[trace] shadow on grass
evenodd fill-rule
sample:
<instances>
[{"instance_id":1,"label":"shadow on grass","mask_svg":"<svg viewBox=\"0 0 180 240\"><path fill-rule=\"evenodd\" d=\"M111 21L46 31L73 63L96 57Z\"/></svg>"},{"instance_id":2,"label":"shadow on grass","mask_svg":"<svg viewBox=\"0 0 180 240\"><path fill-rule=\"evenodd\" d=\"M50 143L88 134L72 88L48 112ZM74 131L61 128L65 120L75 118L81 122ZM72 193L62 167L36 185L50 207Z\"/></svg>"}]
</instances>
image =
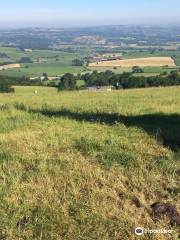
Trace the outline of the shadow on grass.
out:
<instances>
[{"instance_id":1,"label":"shadow on grass","mask_svg":"<svg viewBox=\"0 0 180 240\"><path fill-rule=\"evenodd\" d=\"M113 113L103 113L85 112L79 113L81 112L75 112L65 109L57 111L53 111L46 109L41 111L35 110L31 110L31 112L41 114L47 117L53 117L58 118L63 117L74 120L81 121L94 122L102 124L114 125L118 123L122 123L129 127L137 127L145 130L149 134L153 136L165 146L175 151L180 150L180 115L176 114L163 114L159 113L155 114L140 115L134 116L126 116Z\"/></svg>"}]
</instances>

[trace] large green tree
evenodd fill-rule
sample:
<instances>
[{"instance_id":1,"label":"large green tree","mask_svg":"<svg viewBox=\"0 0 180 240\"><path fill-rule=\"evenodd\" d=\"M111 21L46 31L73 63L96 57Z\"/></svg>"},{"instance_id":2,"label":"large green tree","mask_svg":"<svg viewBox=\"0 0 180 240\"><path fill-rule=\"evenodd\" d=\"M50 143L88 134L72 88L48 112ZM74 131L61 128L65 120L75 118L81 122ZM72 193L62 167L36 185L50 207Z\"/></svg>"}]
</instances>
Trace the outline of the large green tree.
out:
<instances>
[{"instance_id":1,"label":"large green tree","mask_svg":"<svg viewBox=\"0 0 180 240\"><path fill-rule=\"evenodd\" d=\"M74 75L69 73L67 73L61 77L58 87L59 90L74 90L76 87L76 79Z\"/></svg>"}]
</instances>

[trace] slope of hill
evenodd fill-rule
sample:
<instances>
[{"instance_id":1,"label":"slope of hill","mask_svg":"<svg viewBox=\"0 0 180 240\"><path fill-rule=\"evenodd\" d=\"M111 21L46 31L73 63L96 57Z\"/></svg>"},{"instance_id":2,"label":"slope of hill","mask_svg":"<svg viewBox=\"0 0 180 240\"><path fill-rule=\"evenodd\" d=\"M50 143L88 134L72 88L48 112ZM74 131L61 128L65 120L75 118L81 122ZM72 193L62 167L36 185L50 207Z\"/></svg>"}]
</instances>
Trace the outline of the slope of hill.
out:
<instances>
[{"instance_id":1,"label":"slope of hill","mask_svg":"<svg viewBox=\"0 0 180 240\"><path fill-rule=\"evenodd\" d=\"M91 239L122 240L136 239L134 232L135 227L140 226L152 229L173 229L173 233L169 235L150 235L149 239L177 239L177 228L169 215L158 216L156 222L152 215L151 205L156 202L169 203L178 207L178 167L180 140L180 87L119 91L108 93L94 93L64 92L58 93L52 88L18 87L15 94L0 95L0 152L0 180L1 184L0 205L0 239L64 239L68 240ZM145 235L140 239L148 239Z\"/></svg>"}]
</instances>

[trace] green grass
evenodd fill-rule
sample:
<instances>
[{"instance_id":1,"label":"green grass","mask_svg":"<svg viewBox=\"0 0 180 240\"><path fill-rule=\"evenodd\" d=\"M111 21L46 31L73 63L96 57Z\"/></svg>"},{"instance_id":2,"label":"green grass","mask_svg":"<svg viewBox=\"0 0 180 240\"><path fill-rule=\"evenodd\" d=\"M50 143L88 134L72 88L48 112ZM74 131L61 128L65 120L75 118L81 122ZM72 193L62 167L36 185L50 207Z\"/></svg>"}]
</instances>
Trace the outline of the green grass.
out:
<instances>
[{"instance_id":1,"label":"green grass","mask_svg":"<svg viewBox=\"0 0 180 240\"><path fill-rule=\"evenodd\" d=\"M19 69L10 69L6 70L0 71L0 75L4 76L17 77L21 77L25 75L25 73ZM27 76L31 77L32 76L27 74ZM34 74L33 76L35 76Z\"/></svg>"},{"instance_id":2,"label":"green grass","mask_svg":"<svg viewBox=\"0 0 180 240\"><path fill-rule=\"evenodd\" d=\"M112 71L117 74L122 74L124 72L131 72L132 70L132 68L116 67L118 68L108 67L109 68L105 67L94 67L96 68L91 67L93 68L88 68L90 72L91 71L96 70L100 72L103 72L108 70Z\"/></svg>"},{"instance_id":3,"label":"green grass","mask_svg":"<svg viewBox=\"0 0 180 240\"><path fill-rule=\"evenodd\" d=\"M153 74L157 73L158 74L166 72L169 73L174 70L178 70L178 68L174 67L147 67L143 68L145 74L148 73L149 74Z\"/></svg>"},{"instance_id":4,"label":"green grass","mask_svg":"<svg viewBox=\"0 0 180 240\"><path fill-rule=\"evenodd\" d=\"M8 55L10 61L14 62L22 57L26 56L27 55L23 52L15 48L4 47L0 47L0 52L3 53L7 54L7 57ZM2 61L5 59L1 58L0 57L0 61Z\"/></svg>"},{"instance_id":5,"label":"green grass","mask_svg":"<svg viewBox=\"0 0 180 240\"><path fill-rule=\"evenodd\" d=\"M135 239L134 228L138 226L147 227L151 229L172 229L176 230L171 237L167 235L151 236L148 239L177 239L177 229L169 225L167 217L156 221L152 220L150 205L156 201L169 202L178 207L178 167L180 139L180 87L129 90L97 93L81 92L57 92L55 88L37 87L15 87L16 92L12 94L0 94L0 207L0 239L30 239L44 240L49 239L84 240L91 239L124 240ZM140 201L140 208L134 203L134 197ZM147 235L141 238L147 240ZM33 94L37 90L38 94Z\"/></svg>"},{"instance_id":6,"label":"green grass","mask_svg":"<svg viewBox=\"0 0 180 240\"><path fill-rule=\"evenodd\" d=\"M150 73L152 72L147 73L149 72L145 72L141 73L136 73L132 75L136 76L140 77L138 76L150 77L159 75L159 73L155 72Z\"/></svg>"},{"instance_id":7,"label":"green grass","mask_svg":"<svg viewBox=\"0 0 180 240\"><path fill-rule=\"evenodd\" d=\"M34 61L40 59L47 62L48 63L56 62L58 60L59 63L61 63L61 65L67 65L72 62L73 59L76 58L83 56L83 54L75 53L69 53L61 51L47 50L34 50L31 52L24 52L18 49L14 48L0 47L0 52L2 53L6 53L12 61L18 61L21 57L28 56Z\"/></svg>"},{"instance_id":8,"label":"green grass","mask_svg":"<svg viewBox=\"0 0 180 240\"><path fill-rule=\"evenodd\" d=\"M14 76L24 76L24 75L32 77L35 76L40 76L44 73L46 73L50 76L62 75L66 73L72 73L74 74L79 73L84 71L83 67L67 66L63 66L56 64L50 63L52 64L28 64L24 65L19 69L4 70L0 72L1 75ZM28 66L28 68L24 67L27 66Z\"/></svg>"},{"instance_id":9,"label":"green grass","mask_svg":"<svg viewBox=\"0 0 180 240\"><path fill-rule=\"evenodd\" d=\"M83 80L77 80L77 85L78 87L85 86L85 81Z\"/></svg>"},{"instance_id":10,"label":"green grass","mask_svg":"<svg viewBox=\"0 0 180 240\"><path fill-rule=\"evenodd\" d=\"M125 52L127 53L123 54L123 59L139 58L149 57L153 55L148 51L134 50L130 51L131 50L127 51Z\"/></svg>"},{"instance_id":11,"label":"green grass","mask_svg":"<svg viewBox=\"0 0 180 240\"><path fill-rule=\"evenodd\" d=\"M67 66L63 66L56 64L42 64L38 65L32 64L33 65L29 64L27 65L30 67L26 68L24 67L20 69L23 74L34 75L40 75L45 72L46 73L50 76L63 75L61 74L70 73L77 73L83 71L83 68L81 67Z\"/></svg>"},{"instance_id":12,"label":"green grass","mask_svg":"<svg viewBox=\"0 0 180 240\"><path fill-rule=\"evenodd\" d=\"M143 73L137 74L134 75L139 76L147 76L147 77L151 76L155 76L165 72L169 73L174 70L179 70L179 68L177 67L143 67L145 68L141 68L143 69ZM106 68L101 67L101 68L97 69L99 68L93 68L90 70L94 70L105 71L110 70L117 74L122 74L124 72L132 72L132 68L122 68L122 67L114 69L115 68Z\"/></svg>"},{"instance_id":13,"label":"green grass","mask_svg":"<svg viewBox=\"0 0 180 240\"><path fill-rule=\"evenodd\" d=\"M79 73L83 71L83 67L76 67L72 66L72 60L76 58L81 58L85 56L85 54L81 53L67 53L62 51L44 50L33 50L32 52L26 53L14 48L6 48L0 47L0 52L6 53L9 57L8 61L14 62L18 62L21 57L28 56L32 59L34 63L30 64L22 64L22 66L20 69L16 69L1 71L0 72L1 75L20 76L26 75L27 76L34 76L41 75L45 72L49 75L51 76L60 75L67 73L67 72L77 74L75 73ZM4 59L0 59L0 63L4 61ZM42 62L38 63L39 60L44 62ZM28 66L28 68L25 67Z\"/></svg>"}]
</instances>

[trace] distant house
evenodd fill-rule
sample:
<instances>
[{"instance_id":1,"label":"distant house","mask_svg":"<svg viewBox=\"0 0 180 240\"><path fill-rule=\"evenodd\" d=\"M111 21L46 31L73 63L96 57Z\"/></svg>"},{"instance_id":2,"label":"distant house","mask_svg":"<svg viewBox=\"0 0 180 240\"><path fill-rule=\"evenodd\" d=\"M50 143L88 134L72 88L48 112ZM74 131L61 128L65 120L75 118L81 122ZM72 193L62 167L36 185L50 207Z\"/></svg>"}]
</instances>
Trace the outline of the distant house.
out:
<instances>
[{"instance_id":1,"label":"distant house","mask_svg":"<svg viewBox=\"0 0 180 240\"><path fill-rule=\"evenodd\" d=\"M48 76L48 80L59 80L59 77L57 76Z\"/></svg>"},{"instance_id":2,"label":"distant house","mask_svg":"<svg viewBox=\"0 0 180 240\"><path fill-rule=\"evenodd\" d=\"M41 76L40 79L42 81L46 80L45 79L45 76Z\"/></svg>"},{"instance_id":3,"label":"distant house","mask_svg":"<svg viewBox=\"0 0 180 240\"><path fill-rule=\"evenodd\" d=\"M34 62L39 63L46 63L48 61L42 58L39 58Z\"/></svg>"},{"instance_id":4,"label":"distant house","mask_svg":"<svg viewBox=\"0 0 180 240\"><path fill-rule=\"evenodd\" d=\"M30 80L35 80L39 79L39 76L35 76L37 77L30 77Z\"/></svg>"},{"instance_id":5,"label":"distant house","mask_svg":"<svg viewBox=\"0 0 180 240\"><path fill-rule=\"evenodd\" d=\"M94 62L98 62L96 63L101 62L109 61L118 60L122 60L122 57L120 56L114 56L110 57L95 57L93 58Z\"/></svg>"},{"instance_id":6,"label":"distant house","mask_svg":"<svg viewBox=\"0 0 180 240\"><path fill-rule=\"evenodd\" d=\"M24 52L32 52L34 50L30 49L24 49Z\"/></svg>"},{"instance_id":7,"label":"distant house","mask_svg":"<svg viewBox=\"0 0 180 240\"><path fill-rule=\"evenodd\" d=\"M113 57L109 57L105 60L103 59L102 61L109 61L118 60L122 60L122 57L118 57L117 56Z\"/></svg>"},{"instance_id":8,"label":"distant house","mask_svg":"<svg viewBox=\"0 0 180 240\"><path fill-rule=\"evenodd\" d=\"M91 87L87 87L86 90L90 92L95 92L93 91L97 92L101 92L105 91L109 92L112 91L113 87L114 86L93 86Z\"/></svg>"}]
</instances>

